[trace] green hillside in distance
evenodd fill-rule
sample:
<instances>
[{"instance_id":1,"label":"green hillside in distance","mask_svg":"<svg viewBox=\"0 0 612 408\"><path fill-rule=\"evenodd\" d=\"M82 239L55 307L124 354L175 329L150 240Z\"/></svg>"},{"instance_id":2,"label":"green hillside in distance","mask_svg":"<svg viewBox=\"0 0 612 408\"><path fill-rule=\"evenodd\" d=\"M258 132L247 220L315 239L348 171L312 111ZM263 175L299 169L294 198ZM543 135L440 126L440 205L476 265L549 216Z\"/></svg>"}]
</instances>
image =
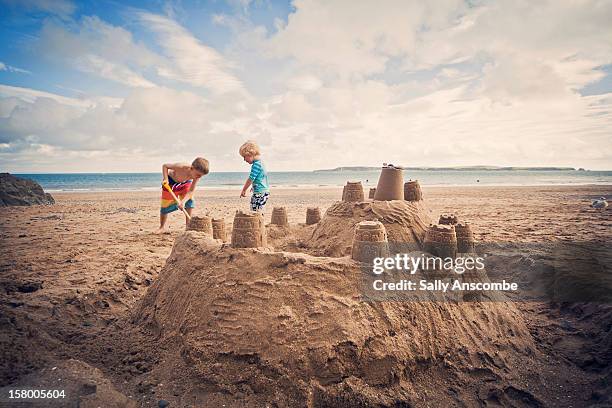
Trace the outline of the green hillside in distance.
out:
<instances>
[{"instance_id":1,"label":"green hillside in distance","mask_svg":"<svg viewBox=\"0 0 612 408\"><path fill-rule=\"evenodd\" d=\"M440 167L413 167L401 166L405 170L415 170L438 171L517 171L576 171L576 169L572 167L508 167L492 166L479 165L475 166L462 166ZM380 170L381 167L365 166L348 166L344 167L338 167L331 169L322 169L314 170L314 172L333 172L356 171L371 171Z\"/></svg>"}]
</instances>

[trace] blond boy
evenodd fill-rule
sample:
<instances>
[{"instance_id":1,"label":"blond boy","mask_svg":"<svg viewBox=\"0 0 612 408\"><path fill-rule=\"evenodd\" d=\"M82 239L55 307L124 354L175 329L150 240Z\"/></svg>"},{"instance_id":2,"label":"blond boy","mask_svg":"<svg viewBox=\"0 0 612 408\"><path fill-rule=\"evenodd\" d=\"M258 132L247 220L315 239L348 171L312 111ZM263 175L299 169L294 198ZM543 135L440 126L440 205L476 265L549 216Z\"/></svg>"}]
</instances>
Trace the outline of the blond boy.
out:
<instances>
[{"instance_id":1,"label":"blond boy","mask_svg":"<svg viewBox=\"0 0 612 408\"><path fill-rule=\"evenodd\" d=\"M261 154L259 146L253 141L249 140L242 145L239 150L239 154L243 157L244 161L251 165L249 176L245 182L240 196L245 197L248 189L252 186L252 194L250 202L250 207L252 211L262 211L269 197L269 186L267 172L261 158Z\"/></svg>"}]
</instances>

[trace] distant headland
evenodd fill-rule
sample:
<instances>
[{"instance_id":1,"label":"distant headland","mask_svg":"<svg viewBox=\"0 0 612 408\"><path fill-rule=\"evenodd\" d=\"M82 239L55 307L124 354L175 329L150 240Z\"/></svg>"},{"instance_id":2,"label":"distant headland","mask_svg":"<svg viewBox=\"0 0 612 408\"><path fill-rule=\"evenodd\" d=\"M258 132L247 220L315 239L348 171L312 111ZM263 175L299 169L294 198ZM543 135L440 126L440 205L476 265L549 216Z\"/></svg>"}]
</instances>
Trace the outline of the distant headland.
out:
<instances>
[{"instance_id":1,"label":"distant headland","mask_svg":"<svg viewBox=\"0 0 612 408\"><path fill-rule=\"evenodd\" d=\"M406 170L442 171L588 171L583 168L578 169L571 167L511 167L489 166L480 165L482 166L463 166L441 167L417 167L399 166ZM381 167L367 166L348 166L344 167L338 167L331 169L322 169L314 170L314 172L332 172L355 171L372 171L379 170Z\"/></svg>"}]
</instances>

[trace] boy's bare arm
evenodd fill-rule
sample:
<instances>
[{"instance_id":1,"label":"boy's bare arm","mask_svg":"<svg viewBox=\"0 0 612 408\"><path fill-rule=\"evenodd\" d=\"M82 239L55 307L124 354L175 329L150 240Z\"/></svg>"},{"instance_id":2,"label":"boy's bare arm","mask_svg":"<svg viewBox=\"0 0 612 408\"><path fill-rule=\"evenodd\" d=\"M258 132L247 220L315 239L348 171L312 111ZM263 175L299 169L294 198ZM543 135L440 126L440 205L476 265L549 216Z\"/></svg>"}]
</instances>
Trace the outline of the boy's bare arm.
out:
<instances>
[{"instance_id":1,"label":"boy's bare arm","mask_svg":"<svg viewBox=\"0 0 612 408\"><path fill-rule=\"evenodd\" d=\"M248 177L244 185L240 196L243 197L245 197L248 189L252 184L252 180L249 178Z\"/></svg>"},{"instance_id":2,"label":"boy's bare arm","mask_svg":"<svg viewBox=\"0 0 612 408\"><path fill-rule=\"evenodd\" d=\"M189 166L182 163L166 163L162 165L162 168L163 182L167 183L168 181L169 174L169 170L178 170L186 168L190 167Z\"/></svg>"},{"instance_id":3,"label":"boy's bare arm","mask_svg":"<svg viewBox=\"0 0 612 408\"><path fill-rule=\"evenodd\" d=\"M194 179L187 193L182 201L184 203L185 203L190 200L193 196L196 188L197 182L200 180L198 179Z\"/></svg>"},{"instance_id":4,"label":"boy's bare arm","mask_svg":"<svg viewBox=\"0 0 612 408\"><path fill-rule=\"evenodd\" d=\"M163 175L162 183L168 183L168 173L169 169L174 168L174 164L166 163L165 162L162 166L162 177Z\"/></svg>"}]
</instances>

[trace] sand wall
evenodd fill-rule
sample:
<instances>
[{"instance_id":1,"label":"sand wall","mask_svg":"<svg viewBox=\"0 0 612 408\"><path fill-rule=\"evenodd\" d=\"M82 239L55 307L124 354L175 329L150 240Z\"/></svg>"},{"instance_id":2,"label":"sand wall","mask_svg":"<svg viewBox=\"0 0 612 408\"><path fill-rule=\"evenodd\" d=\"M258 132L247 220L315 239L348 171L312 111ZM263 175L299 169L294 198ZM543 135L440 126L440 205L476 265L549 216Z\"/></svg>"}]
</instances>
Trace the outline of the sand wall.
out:
<instances>
[{"instance_id":1,"label":"sand wall","mask_svg":"<svg viewBox=\"0 0 612 408\"><path fill-rule=\"evenodd\" d=\"M514 369L511 355L528 355L535 352L530 334L514 306L508 303L378 302L368 303L361 299L359 264L348 258L329 258L259 249L235 249L187 231L178 238L166 265L159 278L149 290L137 312L139 323L153 329L163 338L180 337L183 356L198 374L208 382L230 393L240 392L246 387L253 392L266 394L270 401L285 401L286 406L303 406L307 400L319 406L330 398L341 395L339 406L352 406L358 399L373 403L391 404L395 397L417 393L420 385L411 384L411 374L432 368L445 360L461 366L475 364L484 365L503 379L505 371Z\"/></svg>"}]
</instances>

